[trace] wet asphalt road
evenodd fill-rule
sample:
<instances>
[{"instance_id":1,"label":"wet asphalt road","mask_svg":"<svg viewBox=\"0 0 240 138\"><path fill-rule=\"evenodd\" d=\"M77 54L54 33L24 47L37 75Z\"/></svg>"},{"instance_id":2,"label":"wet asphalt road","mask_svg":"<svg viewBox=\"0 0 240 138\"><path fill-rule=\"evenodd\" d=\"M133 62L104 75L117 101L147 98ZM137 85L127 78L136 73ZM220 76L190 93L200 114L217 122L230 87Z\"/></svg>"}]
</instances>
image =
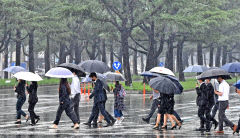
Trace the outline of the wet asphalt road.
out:
<instances>
[{"instance_id":1,"label":"wet asphalt road","mask_svg":"<svg viewBox=\"0 0 240 138\"><path fill-rule=\"evenodd\" d=\"M196 96L195 92L187 92L181 95L175 96L175 103L176 101L175 110L177 111L184 121L183 126L181 130L173 130L161 131L153 130L151 124L146 124L140 119L148 114L151 104L149 97L151 95L143 95L132 92L128 92L125 99L125 103L127 110L123 112L125 118L121 125L116 125L112 127L104 128L101 125L97 128L89 128L81 123L86 122L90 114L93 100L88 100L88 96L83 94L81 95L80 114L81 125L79 130L75 130L71 128L72 122L66 115L64 111L59 126L57 130L50 129L47 127L51 126L55 118L56 112L58 105L58 99L57 86L47 86L43 87L40 87L38 93L39 101L36 106L35 110L37 114L41 116L40 122L34 127L30 126L29 123L25 123L25 119L22 118L22 125L16 125L14 124L16 112L15 106L16 102L16 97L14 94L13 90L5 89L0 90L0 137L20 138L25 137L33 138L38 137L54 138L73 137L104 137L102 138L111 137L143 137L150 138L154 137L159 138L171 137L169 138L182 137L216 137L213 130L208 134L194 131L199 125L199 119L197 116L197 108L195 102ZM240 104L239 100L240 96L234 93L231 93L230 98L230 108L226 113L228 118L236 124L239 118ZM108 100L106 105L106 109L113 114L113 93L108 93ZM229 128L225 127L225 135L219 136L220 137L233 137L232 132ZM28 104L26 101L22 109L28 114L27 109ZM151 121L153 124L155 114Z\"/></svg>"}]
</instances>

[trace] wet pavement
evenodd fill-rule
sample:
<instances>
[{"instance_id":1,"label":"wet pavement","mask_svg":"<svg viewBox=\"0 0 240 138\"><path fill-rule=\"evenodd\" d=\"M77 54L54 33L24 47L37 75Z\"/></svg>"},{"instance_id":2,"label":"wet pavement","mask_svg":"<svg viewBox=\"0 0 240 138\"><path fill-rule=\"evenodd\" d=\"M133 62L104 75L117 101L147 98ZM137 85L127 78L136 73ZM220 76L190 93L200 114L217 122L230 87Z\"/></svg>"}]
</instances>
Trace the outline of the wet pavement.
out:
<instances>
[{"instance_id":1,"label":"wet pavement","mask_svg":"<svg viewBox=\"0 0 240 138\"><path fill-rule=\"evenodd\" d=\"M41 116L41 119L37 125L38 126L30 126L29 123L26 123L24 118L21 125L16 125L14 124L16 112L15 106L16 102L16 97L14 94L13 90L5 89L0 90L0 137L20 138L25 137L33 138L38 137L55 137L59 138L68 137L104 137L102 138L111 137L143 137L150 138L155 137L160 138L171 137L169 138L180 137L216 137L213 130L207 134L194 131L199 125L199 119L197 116L197 108L195 102L196 96L195 92L187 92L181 95L175 96L175 110L177 111L184 121L183 126L180 130L173 130L161 131L153 130L151 124L146 124L140 119L148 114L151 104L149 97L151 95L144 95L133 92L128 92L125 99L125 103L127 110L123 112L125 118L121 125L116 125L111 127L105 128L101 126L97 128L90 128L82 124L82 123L86 122L90 114L93 101L88 99L86 95L82 94L81 98L80 109L81 124L79 130L75 130L71 128L72 122L66 115L64 111L59 126L57 130L47 128L52 125L52 123L55 118L56 112L58 105L58 99L57 86L46 86L44 87L40 87L38 93L39 101L35 107L36 114ZM226 114L229 119L235 123L239 120L240 107L239 96L233 92L230 95L230 108ZM113 93L108 93L108 100L105 108L113 115ZM233 137L232 132L229 128L225 127L225 135L219 136L220 137ZM28 114L27 109L28 104L26 101L22 109ZM155 115L150 122L153 123Z\"/></svg>"}]
</instances>

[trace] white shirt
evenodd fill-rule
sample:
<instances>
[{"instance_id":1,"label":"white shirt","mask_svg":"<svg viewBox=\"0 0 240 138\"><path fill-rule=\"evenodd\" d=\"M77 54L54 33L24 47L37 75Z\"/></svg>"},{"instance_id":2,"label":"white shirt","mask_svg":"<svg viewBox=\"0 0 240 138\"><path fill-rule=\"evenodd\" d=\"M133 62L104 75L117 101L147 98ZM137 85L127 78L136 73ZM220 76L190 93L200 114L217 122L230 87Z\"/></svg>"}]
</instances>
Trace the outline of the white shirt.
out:
<instances>
[{"instance_id":1,"label":"white shirt","mask_svg":"<svg viewBox=\"0 0 240 138\"><path fill-rule=\"evenodd\" d=\"M78 77L76 76L78 75L74 75L73 79L72 77L71 90L71 97L75 97L76 94L81 93L80 82Z\"/></svg>"},{"instance_id":2,"label":"white shirt","mask_svg":"<svg viewBox=\"0 0 240 138\"><path fill-rule=\"evenodd\" d=\"M219 84L219 92L223 93L223 95L222 96L218 96L218 101L225 101L229 100L229 96L230 88L229 84L224 80Z\"/></svg>"}]
</instances>

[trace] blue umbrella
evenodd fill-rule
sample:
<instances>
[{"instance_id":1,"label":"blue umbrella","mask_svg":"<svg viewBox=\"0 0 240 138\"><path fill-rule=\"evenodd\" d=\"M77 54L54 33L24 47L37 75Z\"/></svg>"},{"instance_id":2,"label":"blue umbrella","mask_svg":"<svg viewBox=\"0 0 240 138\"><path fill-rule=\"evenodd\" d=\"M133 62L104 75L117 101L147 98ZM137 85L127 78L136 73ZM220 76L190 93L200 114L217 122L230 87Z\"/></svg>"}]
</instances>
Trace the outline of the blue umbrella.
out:
<instances>
[{"instance_id":1,"label":"blue umbrella","mask_svg":"<svg viewBox=\"0 0 240 138\"><path fill-rule=\"evenodd\" d=\"M50 69L45 75L45 76L55 78L70 78L74 77L74 76L71 71L65 68L61 67L57 67Z\"/></svg>"},{"instance_id":2,"label":"blue umbrella","mask_svg":"<svg viewBox=\"0 0 240 138\"><path fill-rule=\"evenodd\" d=\"M204 66L198 65L193 65L195 66L190 66L186 68L183 72L186 72L184 73L189 72L200 73L205 71L209 69L208 68Z\"/></svg>"},{"instance_id":3,"label":"blue umbrella","mask_svg":"<svg viewBox=\"0 0 240 138\"><path fill-rule=\"evenodd\" d=\"M142 72L140 75L140 76L149 77L157 77L161 75L159 74L148 71L144 71L146 72Z\"/></svg>"},{"instance_id":4,"label":"blue umbrella","mask_svg":"<svg viewBox=\"0 0 240 138\"><path fill-rule=\"evenodd\" d=\"M26 69L20 66L12 66L7 68L6 68L2 71L8 72L14 74L20 72L26 71Z\"/></svg>"},{"instance_id":5,"label":"blue umbrella","mask_svg":"<svg viewBox=\"0 0 240 138\"><path fill-rule=\"evenodd\" d=\"M237 88L238 89L240 89L240 80L238 80L233 86Z\"/></svg>"},{"instance_id":6,"label":"blue umbrella","mask_svg":"<svg viewBox=\"0 0 240 138\"><path fill-rule=\"evenodd\" d=\"M221 68L230 73L240 73L240 62L234 62L232 63L228 63L222 66Z\"/></svg>"}]
</instances>

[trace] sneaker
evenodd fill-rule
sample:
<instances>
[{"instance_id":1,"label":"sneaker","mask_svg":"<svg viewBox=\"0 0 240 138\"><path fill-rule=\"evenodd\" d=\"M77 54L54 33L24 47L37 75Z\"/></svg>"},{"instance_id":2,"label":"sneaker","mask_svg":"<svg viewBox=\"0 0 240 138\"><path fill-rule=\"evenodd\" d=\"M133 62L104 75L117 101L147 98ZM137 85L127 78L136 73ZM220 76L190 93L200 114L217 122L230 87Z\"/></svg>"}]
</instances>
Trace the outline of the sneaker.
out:
<instances>
[{"instance_id":1,"label":"sneaker","mask_svg":"<svg viewBox=\"0 0 240 138\"><path fill-rule=\"evenodd\" d=\"M123 115L120 119L121 123L124 119L124 118Z\"/></svg>"},{"instance_id":2,"label":"sneaker","mask_svg":"<svg viewBox=\"0 0 240 138\"><path fill-rule=\"evenodd\" d=\"M21 124L21 121L16 121L15 124Z\"/></svg>"},{"instance_id":3,"label":"sneaker","mask_svg":"<svg viewBox=\"0 0 240 138\"><path fill-rule=\"evenodd\" d=\"M51 129L57 129L58 127L58 126L54 124L54 125L48 127Z\"/></svg>"},{"instance_id":4,"label":"sneaker","mask_svg":"<svg viewBox=\"0 0 240 138\"><path fill-rule=\"evenodd\" d=\"M91 126L91 123L87 122L82 124L85 124L83 125Z\"/></svg>"}]
</instances>

